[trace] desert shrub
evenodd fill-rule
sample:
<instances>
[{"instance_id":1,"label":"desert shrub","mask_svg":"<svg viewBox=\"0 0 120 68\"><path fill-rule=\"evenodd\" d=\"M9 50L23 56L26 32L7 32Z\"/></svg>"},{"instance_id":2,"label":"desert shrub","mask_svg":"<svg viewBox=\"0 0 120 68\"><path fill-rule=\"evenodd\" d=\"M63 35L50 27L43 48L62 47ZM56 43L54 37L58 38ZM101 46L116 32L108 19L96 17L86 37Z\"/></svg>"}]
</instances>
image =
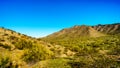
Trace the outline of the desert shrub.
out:
<instances>
[{"instance_id":1,"label":"desert shrub","mask_svg":"<svg viewBox=\"0 0 120 68\"><path fill-rule=\"evenodd\" d=\"M80 56L76 58L75 58L68 62L69 65L73 68L119 68L120 67L120 63L113 59L114 58L107 57L103 55L97 55L93 56L89 57L91 56Z\"/></svg>"},{"instance_id":2,"label":"desert shrub","mask_svg":"<svg viewBox=\"0 0 120 68\"><path fill-rule=\"evenodd\" d=\"M5 42L5 40L4 39L0 39L0 42Z\"/></svg>"},{"instance_id":3,"label":"desert shrub","mask_svg":"<svg viewBox=\"0 0 120 68\"><path fill-rule=\"evenodd\" d=\"M87 68L87 64L83 62L71 62L67 63L72 67L70 68Z\"/></svg>"},{"instance_id":4,"label":"desert shrub","mask_svg":"<svg viewBox=\"0 0 120 68\"><path fill-rule=\"evenodd\" d=\"M8 36L8 34L4 34L3 36Z\"/></svg>"},{"instance_id":5,"label":"desert shrub","mask_svg":"<svg viewBox=\"0 0 120 68\"><path fill-rule=\"evenodd\" d=\"M23 49L27 48L31 48L33 45L34 44L30 41L23 40L19 40L19 41L15 43L15 47L22 50Z\"/></svg>"},{"instance_id":6,"label":"desert shrub","mask_svg":"<svg viewBox=\"0 0 120 68\"><path fill-rule=\"evenodd\" d=\"M3 57L5 58L1 58L0 61L0 68L18 68L19 65L16 64L15 66L12 61L11 62L9 57Z\"/></svg>"},{"instance_id":7,"label":"desert shrub","mask_svg":"<svg viewBox=\"0 0 120 68\"><path fill-rule=\"evenodd\" d=\"M0 43L0 46L9 50L11 49L11 46L7 44L4 44Z\"/></svg>"},{"instance_id":8,"label":"desert shrub","mask_svg":"<svg viewBox=\"0 0 120 68\"><path fill-rule=\"evenodd\" d=\"M41 45L34 45L32 48L28 49L26 49L24 55L23 54L23 59L27 62L36 62L42 60L48 59L53 57L53 53L52 52Z\"/></svg>"},{"instance_id":9,"label":"desert shrub","mask_svg":"<svg viewBox=\"0 0 120 68\"><path fill-rule=\"evenodd\" d=\"M113 47L108 53L108 54L113 55L120 55L120 45L117 45Z\"/></svg>"},{"instance_id":10,"label":"desert shrub","mask_svg":"<svg viewBox=\"0 0 120 68\"><path fill-rule=\"evenodd\" d=\"M94 59L94 63L92 65L93 68L119 68L120 66L120 64L115 61L114 59L107 57L100 55L102 56L97 57L97 59Z\"/></svg>"},{"instance_id":11,"label":"desert shrub","mask_svg":"<svg viewBox=\"0 0 120 68\"><path fill-rule=\"evenodd\" d=\"M12 32L11 30L11 34L14 34L13 30Z\"/></svg>"},{"instance_id":12,"label":"desert shrub","mask_svg":"<svg viewBox=\"0 0 120 68\"><path fill-rule=\"evenodd\" d=\"M19 68L22 64L20 64L12 60L11 59L9 56L3 56L3 57L0 57L0 68ZM23 63L23 64L25 64Z\"/></svg>"},{"instance_id":13,"label":"desert shrub","mask_svg":"<svg viewBox=\"0 0 120 68\"><path fill-rule=\"evenodd\" d=\"M54 51L55 51L55 48L52 48L49 50Z\"/></svg>"},{"instance_id":14,"label":"desert shrub","mask_svg":"<svg viewBox=\"0 0 120 68\"><path fill-rule=\"evenodd\" d=\"M8 50L5 50L3 49L4 52L0 52L0 68L18 68L19 64L18 63L14 63L15 61L11 59L10 55L11 57L10 53L11 54ZM12 56L12 58L13 58L13 57Z\"/></svg>"},{"instance_id":15,"label":"desert shrub","mask_svg":"<svg viewBox=\"0 0 120 68\"><path fill-rule=\"evenodd\" d=\"M0 68L6 68L8 63L9 63L9 57L0 57Z\"/></svg>"},{"instance_id":16,"label":"desert shrub","mask_svg":"<svg viewBox=\"0 0 120 68\"><path fill-rule=\"evenodd\" d=\"M93 62L91 58L87 56L78 56L80 57L75 57L71 59L68 63L71 67L72 68L93 68L89 66L91 66Z\"/></svg>"},{"instance_id":17,"label":"desert shrub","mask_svg":"<svg viewBox=\"0 0 120 68\"><path fill-rule=\"evenodd\" d=\"M67 59L60 58L58 59L51 59L39 62L35 64L32 68L71 68L69 64L68 65L69 60Z\"/></svg>"},{"instance_id":18,"label":"desert shrub","mask_svg":"<svg viewBox=\"0 0 120 68\"><path fill-rule=\"evenodd\" d=\"M80 50L79 46L72 46L71 50L77 52L81 51Z\"/></svg>"},{"instance_id":19,"label":"desert shrub","mask_svg":"<svg viewBox=\"0 0 120 68\"><path fill-rule=\"evenodd\" d=\"M54 60L49 60L47 63L46 68L71 68L69 64L67 63L68 61L64 59L52 59Z\"/></svg>"},{"instance_id":20,"label":"desert shrub","mask_svg":"<svg viewBox=\"0 0 120 68\"><path fill-rule=\"evenodd\" d=\"M19 39L17 37L13 36L9 36L9 39L12 40L18 41L17 40Z\"/></svg>"}]
</instances>

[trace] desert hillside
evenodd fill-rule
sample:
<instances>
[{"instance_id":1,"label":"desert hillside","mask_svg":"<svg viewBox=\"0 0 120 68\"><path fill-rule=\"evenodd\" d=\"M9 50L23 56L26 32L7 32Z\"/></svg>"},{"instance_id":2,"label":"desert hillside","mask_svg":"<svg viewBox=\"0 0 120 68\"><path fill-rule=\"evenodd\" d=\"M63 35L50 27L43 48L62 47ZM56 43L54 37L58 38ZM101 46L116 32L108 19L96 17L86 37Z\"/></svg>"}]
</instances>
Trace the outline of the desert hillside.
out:
<instances>
[{"instance_id":1,"label":"desert hillside","mask_svg":"<svg viewBox=\"0 0 120 68\"><path fill-rule=\"evenodd\" d=\"M62 59L65 61L60 61L72 68L111 68L111 67L115 68L119 67L118 68L120 67L119 61L120 63L120 35L119 24L105 24L107 25L90 26L84 26L86 25L79 26L75 26L70 28L66 28L60 31L56 32L41 39L42 40L48 42L52 44L55 44L63 46L72 51L76 53L75 54L74 57L67 59ZM60 62L56 63L53 64L57 64L55 65L60 64L61 67L62 65L62 63L58 63ZM68 67L64 66L62 67L66 68ZM54 60L54 62L56 61L58 60ZM39 62L37 65L39 66ZM51 67L53 66L54 67L52 64ZM55 68L57 68L56 65ZM67 61L67 64L66 63Z\"/></svg>"},{"instance_id":2,"label":"desert hillside","mask_svg":"<svg viewBox=\"0 0 120 68\"><path fill-rule=\"evenodd\" d=\"M28 68L32 66L30 65L32 65L39 61L51 58L62 57L66 57L75 55L73 54L75 53L71 51L62 46L58 45L54 45L54 46L51 44L47 42L43 42L42 40L38 40L35 38L33 38L29 36L16 32L12 30L1 27L0 30L0 68L6 68L10 67L15 68ZM4 63L5 62L7 63Z\"/></svg>"},{"instance_id":3,"label":"desert hillside","mask_svg":"<svg viewBox=\"0 0 120 68\"><path fill-rule=\"evenodd\" d=\"M79 26L74 26L70 28L66 28L58 32L56 32L43 38L34 38L17 32L12 30L1 27L0 30L0 68L94 68L111 68L111 67L115 68L119 68L120 66L120 37L119 24L111 24L110 26L106 25L90 26L83 25ZM113 27L108 27L111 26Z\"/></svg>"}]
</instances>

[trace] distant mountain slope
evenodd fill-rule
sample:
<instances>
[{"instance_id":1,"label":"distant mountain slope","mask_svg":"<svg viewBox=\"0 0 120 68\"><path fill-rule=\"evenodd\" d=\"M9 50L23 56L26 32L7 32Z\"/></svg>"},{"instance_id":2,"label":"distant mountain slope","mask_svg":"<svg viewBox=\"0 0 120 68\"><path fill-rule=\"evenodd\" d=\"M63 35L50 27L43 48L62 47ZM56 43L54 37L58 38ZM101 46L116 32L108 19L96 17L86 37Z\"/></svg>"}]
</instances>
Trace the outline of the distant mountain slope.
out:
<instances>
[{"instance_id":1,"label":"distant mountain slope","mask_svg":"<svg viewBox=\"0 0 120 68\"><path fill-rule=\"evenodd\" d=\"M111 24L101 25L93 26L94 29L98 31L103 32L109 34L115 34L120 33L120 23L115 23L117 24Z\"/></svg>"},{"instance_id":2,"label":"distant mountain slope","mask_svg":"<svg viewBox=\"0 0 120 68\"><path fill-rule=\"evenodd\" d=\"M105 35L101 33L89 26L81 25L83 26L75 26L71 28L64 29L60 31L47 36L47 38L75 38L88 37L98 37L103 36Z\"/></svg>"},{"instance_id":3,"label":"distant mountain slope","mask_svg":"<svg viewBox=\"0 0 120 68\"><path fill-rule=\"evenodd\" d=\"M112 24L100 25L101 24L94 26L88 26L84 25L80 26L75 26L70 28L66 28L58 32L52 33L54 34L49 35L46 37L44 38L60 38L58 39L65 38L74 38L89 37L97 37L104 36L106 34L116 34L120 33L120 23L114 23L116 24Z\"/></svg>"}]
</instances>

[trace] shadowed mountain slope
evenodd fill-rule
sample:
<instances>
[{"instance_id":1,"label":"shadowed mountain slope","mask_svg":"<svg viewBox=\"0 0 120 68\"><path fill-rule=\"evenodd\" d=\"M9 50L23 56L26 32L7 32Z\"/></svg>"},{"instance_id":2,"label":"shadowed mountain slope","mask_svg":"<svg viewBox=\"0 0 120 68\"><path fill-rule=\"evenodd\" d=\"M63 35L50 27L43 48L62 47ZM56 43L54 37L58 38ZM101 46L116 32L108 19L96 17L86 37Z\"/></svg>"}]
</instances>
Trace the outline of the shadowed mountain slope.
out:
<instances>
[{"instance_id":1,"label":"shadowed mountain slope","mask_svg":"<svg viewBox=\"0 0 120 68\"><path fill-rule=\"evenodd\" d=\"M98 31L103 32L109 34L115 34L120 33L120 23L114 23L116 24L111 24L101 25L93 26L94 29Z\"/></svg>"}]
</instances>

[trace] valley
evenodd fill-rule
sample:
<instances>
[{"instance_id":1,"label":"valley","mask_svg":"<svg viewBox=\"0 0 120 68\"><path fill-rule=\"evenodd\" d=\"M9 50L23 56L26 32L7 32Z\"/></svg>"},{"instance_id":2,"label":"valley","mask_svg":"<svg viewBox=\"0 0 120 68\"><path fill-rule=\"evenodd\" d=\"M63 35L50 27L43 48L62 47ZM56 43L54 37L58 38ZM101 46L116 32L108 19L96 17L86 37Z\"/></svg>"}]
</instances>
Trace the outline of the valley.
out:
<instances>
[{"instance_id":1,"label":"valley","mask_svg":"<svg viewBox=\"0 0 120 68\"><path fill-rule=\"evenodd\" d=\"M0 68L119 68L120 66L120 23L116 23L114 24L109 24L101 25L101 24L93 26L80 25L76 25L72 27L63 29L60 31L54 33L42 38L34 38L20 33L12 30L1 27L0 28Z\"/></svg>"}]
</instances>

